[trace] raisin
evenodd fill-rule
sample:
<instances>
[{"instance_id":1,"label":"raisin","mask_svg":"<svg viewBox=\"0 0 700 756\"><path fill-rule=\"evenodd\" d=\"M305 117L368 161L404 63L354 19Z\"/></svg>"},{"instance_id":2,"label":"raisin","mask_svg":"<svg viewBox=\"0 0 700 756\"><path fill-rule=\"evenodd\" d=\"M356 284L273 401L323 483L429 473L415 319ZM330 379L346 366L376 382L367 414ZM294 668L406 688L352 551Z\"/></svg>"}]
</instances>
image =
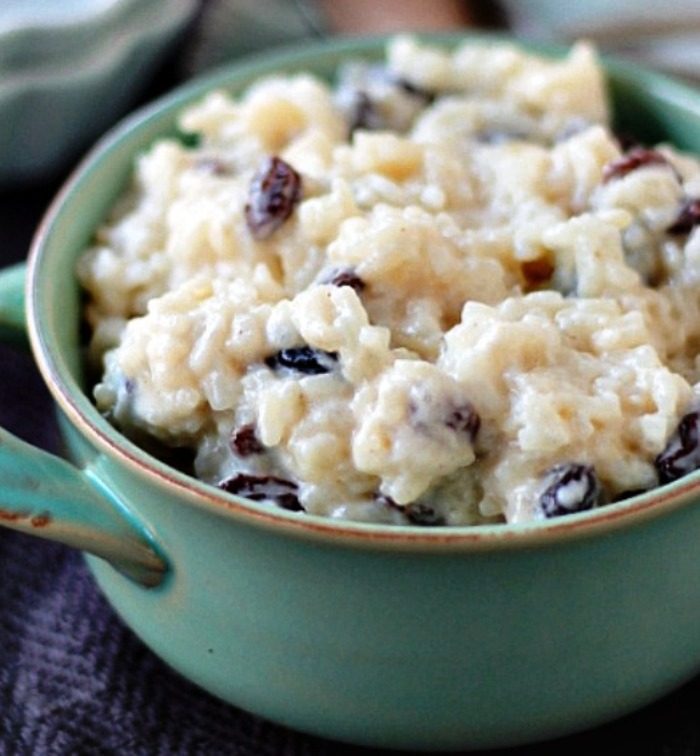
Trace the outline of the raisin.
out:
<instances>
[{"instance_id":1,"label":"raisin","mask_svg":"<svg viewBox=\"0 0 700 756\"><path fill-rule=\"evenodd\" d=\"M305 511L296 494L292 493L279 493L274 500L280 507L289 511Z\"/></svg>"},{"instance_id":2,"label":"raisin","mask_svg":"<svg viewBox=\"0 0 700 756\"><path fill-rule=\"evenodd\" d=\"M472 442L474 440L479 430L481 423L480 417L471 403L466 402L451 412L445 421L446 425L453 430L467 434Z\"/></svg>"},{"instance_id":3,"label":"raisin","mask_svg":"<svg viewBox=\"0 0 700 756\"><path fill-rule=\"evenodd\" d=\"M620 158L609 163L604 166L602 181L606 183L614 179L621 178L640 168L651 165L667 165L671 168L670 164L664 156L657 151L641 147L635 147L627 152Z\"/></svg>"},{"instance_id":4,"label":"raisin","mask_svg":"<svg viewBox=\"0 0 700 756\"><path fill-rule=\"evenodd\" d=\"M375 130L382 129L385 125L383 120L374 103L366 92L362 91L356 91L353 96L352 105L349 116L349 137L358 129L369 130Z\"/></svg>"},{"instance_id":5,"label":"raisin","mask_svg":"<svg viewBox=\"0 0 700 756\"><path fill-rule=\"evenodd\" d=\"M318 375L331 372L335 367L338 357L337 353L314 349L308 346L300 346L281 350L277 353L266 358L264 363L272 369L286 368L307 375Z\"/></svg>"},{"instance_id":6,"label":"raisin","mask_svg":"<svg viewBox=\"0 0 700 756\"><path fill-rule=\"evenodd\" d=\"M407 79L399 77L395 79L395 84L405 93L422 100L425 102L426 106L431 104L435 101L436 97L435 93L417 85Z\"/></svg>"},{"instance_id":7,"label":"raisin","mask_svg":"<svg viewBox=\"0 0 700 756\"><path fill-rule=\"evenodd\" d=\"M231 436L231 446L235 453L242 457L263 453L265 450L263 446L256 435L255 428L253 424L247 424L235 429Z\"/></svg>"},{"instance_id":8,"label":"raisin","mask_svg":"<svg viewBox=\"0 0 700 756\"><path fill-rule=\"evenodd\" d=\"M376 493L375 500L380 504L391 508L403 513L411 524L422 526L440 526L446 524L444 517L440 514L431 506L422 502L413 502L406 505L402 506L397 503L390 497L384 494Z\"/></svg>"},{"instance_id":9,"label":"raisin","mask_svg":"<svg viewBox=\"0 0 700 756\"><path fill-rule=\"evenodd\" d=\"M348 286L354 289L358 294L366 288L365 282L351 269L344 269L336 272L328 281L329 284L340 287L344 286Z\"/></svg>"},{"instance_id":10,"label":"raisin","mask_svg":"<svg viewBox=\"0 0 700 756\"><path fill-rule=\"evenodd\" d=\"M247 203L245 207L245 216L248 227L253 237L258 240L267 239L290 217L296 205L301 200L301 177L288 163L278 157L267 158L251 181Z\"/></svg>"},{"instance_id":11,"label":"raisin","mask_svg":"<svg viewBox=\"0 0 700 756\"><path fill-rule=\"evenodd\" d=\"M662 484L674 481L686 475L700 467L700 411L694 411L685 415L681 420L676 431L671 438L663 452L656 457L655 463L660 483Z\"/></svg>"},{"instance_id":12,"label":"raisin","mask_svg":"<svg viewBox=\"0 0 700 756\"><path fill-rule=\"evenodd\" d=\"M691 199L684 203L677 218L671 227L667 231L672 234L688 234L695 226L700 225L700 199Z\"/></svg>"},{"instance_id":13,"label":"raisin","mask_svg":"<svg viewBox=\"0 0 700 756\"><path fill-rule=\"evenodd\" d=\"M377 491L374 495L374 499L378 504L399 510L399 511L403 511L403 507L397 504L393 498Z\"/></svg>"},{"instance_id":14,"label":"raisin","mask_svg":"<svg viewBox=\"0 0 700 756\"><path fill-rule=\"evenodd\" d=\"M434 508L427 504L419 502L414 502L405 506L403 509L410 523L415 525L424 526L441 526L446 524L443 516L437 512Z\"/></svg>"},{"instance_id":15,"label":"raisin","mask_svg":"<svg viewBox=\"0 0 700 756\"><path fill-rule=\"evenodd\" d=\"M292 511L304 511L303 507L299 501L297 494L298 487L295 483L275 476L258 476L244 473L240 473L222 481L217 485L222 490L257 502L264 501L272 501L282 508Z\"/></svg>"},{"instance_id":16,"label":"raisin","mask_svg":"<svg viewBox=\"0 0 700 756\"><path fill-rule=\"evenodd\" d=\"M472 443L479 430L481 423L480 417L470 401L465 400L458 402L438 401L419 385L412 390L409 405L409 414L411 426L417 431L430 436L441 435L443 425L458 433L465 434Z\"/></svg>"},{"instance_id":17,"label":"raisin","mask_svg":"<svg viewBox=\"0 0 700 756\"><path fill-rule=\"evenodd\" d=\"M550 280L554 272L555 268L552 262L546 258L540 258L521 263L521 271L527 282L531 286L536 287L546 283Z\"/></svg>"},{"instance_id":18,"label":"raisin","mask_svg":"<svg viewBox=\"0 0 700 756\"><path fill-rule=\"evenodd\" d=\"M547 473L549 484L540 497L539 504L542 513L548 518L556 517L593 508L598 502L600 495L600 486L593 467L575 463L569 463L556 466Z\"/></svg>"},{"instance_id":19,"label":"raisin","mask_svg":"<svg viewBox=\"0 0 700 756\"><path fill-rule=\"evenodd\" d=\"M614 136L618 143L622 151L627 152L635 148L642 148L641 142L632 134L628 132L615 132Z\"/></svg>"}]
</instances>

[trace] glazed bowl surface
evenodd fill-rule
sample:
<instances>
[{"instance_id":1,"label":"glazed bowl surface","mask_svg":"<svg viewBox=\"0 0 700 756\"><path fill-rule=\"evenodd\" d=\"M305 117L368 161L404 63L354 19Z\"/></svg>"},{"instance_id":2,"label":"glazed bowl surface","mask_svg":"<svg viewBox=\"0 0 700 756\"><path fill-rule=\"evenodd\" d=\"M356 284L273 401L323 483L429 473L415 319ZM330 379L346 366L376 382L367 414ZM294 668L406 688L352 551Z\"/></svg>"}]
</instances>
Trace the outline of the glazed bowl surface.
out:
<instances>
[{"instance_id":1,"label":"glazed bowl surface","mask_svg":"<svg viewBox=\"0 0 700 756\"><path fill-rule=\"evenodd\" d=\"M151 73L167 54L196 11L194 0L66 0L55 3L5 0L0 12L0 183L7 186L54 177L69 166L117 118L128 112Z\"/></svg>"},{"instance_id":2,"label":"glazed bowl surface","mask_svg":"<svg viewBox=\"0 0 700 756\"><path fill-rule=\"evenodd\" d=\"M9 480L11 464L24 471L15 484L19 499L40 490L32 504L3 520L94 552L88 561L102 589L123 618L156 653L197 684L235 705L298 729L357 744L413 749L453 749L508 745L552 737L593 726L646 704L700 670L700 562L696 545L700 530L700 475L695 473L671 485L619 503L549 522L457 528L428 528L337 522L244 500L211 488L157 461L119 434L94 408L84 384L78 329L81 303L74 263L126 183L136 155L162 136L174 134L176 113L211 89L222 87L235 94L265 73L309 70L329 80L342 60L382 57L383 39L334 41L254 59L217 72L188 85L123 122L96 146L58 196L36 236L27 273L27 322L35 358L56 401L69 454L78 470L9 442L0 475ZM618 63L606 63L618 126L649 140L667 139L683 149L700 151L700 94L661 76ZM426 38L450 46L465 37Z\"/></svg>"}]
</instances>

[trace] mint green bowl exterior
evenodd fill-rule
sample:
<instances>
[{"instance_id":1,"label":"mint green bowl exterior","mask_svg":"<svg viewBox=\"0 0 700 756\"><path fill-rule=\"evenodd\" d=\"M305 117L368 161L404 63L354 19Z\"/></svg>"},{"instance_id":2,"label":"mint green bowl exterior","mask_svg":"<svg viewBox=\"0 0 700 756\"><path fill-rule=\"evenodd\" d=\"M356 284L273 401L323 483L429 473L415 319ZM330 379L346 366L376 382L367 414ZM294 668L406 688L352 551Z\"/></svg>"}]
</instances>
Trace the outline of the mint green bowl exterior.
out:
<instances>
[{"instance_id":1,"label":"mint green bowl exterior","mask_svg":"<svg viewBox=\"0 0 700 756\"><path fill-rule=\"evenodd\" d=\"M506 745L553 737L592 726L644 705L698 672L700 663L700 477L697 473L664 489L595 511L530 526L486 526L468 529L425 529L335 522L282 511L217 492L157 462L123 438L101 418L82 389L78 336L79 295L73 272L75 259L124 185L135 155L159 136L173 132L176 111L218 85L239 93L252 79L272 71L312 70L327 78L347 56L380 56L382 45L378 40L345 40L240 64L186 87L120 125L90 155L58 197L37 236L31 258L27 286L29 331L38 364L58 403L70 456L148 537L167 565L163 581L147 589L97 557L88 560L104 593L135 632L163 659L202 687L243 708L297 729L355 743L409 749L451 749ZM684 148L700 150L700 95L654 74L611 63L613 88L622 125L654 138L664 135Z\"/></svg>"}]
</instances>

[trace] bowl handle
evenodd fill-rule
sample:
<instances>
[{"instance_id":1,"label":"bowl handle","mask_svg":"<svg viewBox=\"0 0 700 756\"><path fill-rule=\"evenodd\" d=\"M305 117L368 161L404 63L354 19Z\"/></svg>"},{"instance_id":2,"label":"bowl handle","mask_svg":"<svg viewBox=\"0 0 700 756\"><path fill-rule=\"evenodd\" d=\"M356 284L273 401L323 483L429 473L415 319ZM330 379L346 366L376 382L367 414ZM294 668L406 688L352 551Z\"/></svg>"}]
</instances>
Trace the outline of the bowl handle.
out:
<instances>
[{"instance_id":1,"label":"bowl handle","mask_svg":"<svg viewBox=\"0 0 700 756\"><path fill-rule=\"evenodd\" d=\"M24 285L26 270L26 265L22 263L0 270L0 340L4 343L12 342L25 344L27 343L24 301Z\"/></svg>"},{"instance_id":2,"label":"bowl handle","mask_svg":"<svg viewBox=\"0 0 700 756\"><path fill-rule=\"evenodd\" d=\"M0 525L67 544L108 560L116 569L144 586L153 587L161 583L167 570L167 564L146 525L138 520L100 481L90 467L81 470L62 459L28 444L0 428ZM24 266L15 266L0 272L0 339L4 341L19 341L25 338L23 298Z\"/></svg>"}]
</instances>

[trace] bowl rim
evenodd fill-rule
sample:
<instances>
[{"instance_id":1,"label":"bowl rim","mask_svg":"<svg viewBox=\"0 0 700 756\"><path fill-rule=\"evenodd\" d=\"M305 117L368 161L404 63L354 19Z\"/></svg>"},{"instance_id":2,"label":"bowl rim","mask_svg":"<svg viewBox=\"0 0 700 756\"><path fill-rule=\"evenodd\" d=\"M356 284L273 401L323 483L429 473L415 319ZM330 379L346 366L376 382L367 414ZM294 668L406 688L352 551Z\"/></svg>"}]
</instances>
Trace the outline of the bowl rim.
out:
<instances>
[{"instance_id":1,"label":"bowl rim","mask_svg":"<svg viewBox=\"0 0 700 756\"><path fill-rule=\"evenodd\" d=\"M180 500L216 515L299 538L359 548L440 553L525 549L547 546L627 530L694 503L700 492L700 471L632 498L561 518L524 523L434 527L360 522L292 512L268 504L255 502L219 490L169 466L139 448L105 420L71 376L57 349L48 343L41 323L46 319L41 307L39 274L49 238L67 200L89 172L109 158L111 152L128 134L168 111L184 107L206 91L242 80L245 87L255 78L292 66L307 65L311 73L321 58L376 55L395 34L325 40L303 45L294 45L246 57L200 75L132 113L107 132L76 166L49 206L35 233L29 253L26 286L27 323L32 352L48 389L69 422L99 450L115 462L160 489L179 496ZM632 80L655 97L663 90L665 98L687 103L689 98L697 103L700 123L700 93L678 81L636 65L600 56L605 74ZM536 54L561 55L571 46L530 44L503 34L461 32L444 34L412 34L425 44L453 45L466 41L484 42L505 41Z\"/></svg>"}]
</instances>

